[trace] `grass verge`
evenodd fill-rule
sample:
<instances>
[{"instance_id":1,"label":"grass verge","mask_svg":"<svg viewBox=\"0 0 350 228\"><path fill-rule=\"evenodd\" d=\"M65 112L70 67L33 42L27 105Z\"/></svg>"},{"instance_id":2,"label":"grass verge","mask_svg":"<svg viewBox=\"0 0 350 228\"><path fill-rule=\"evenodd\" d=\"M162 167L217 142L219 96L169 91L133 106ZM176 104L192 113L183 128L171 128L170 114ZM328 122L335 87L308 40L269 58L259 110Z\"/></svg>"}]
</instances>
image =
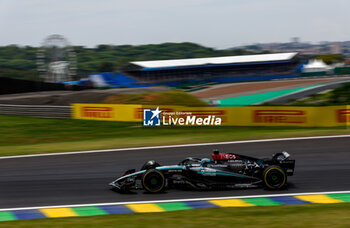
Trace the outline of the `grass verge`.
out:
<instances>
[{"instance_id":1,"label":"grass verge","mask_svg":"<svg viewBox=\"0 0 350 228\"><path fill-rule=\"evenodd\" d=\"M315 128L281 127L166 127L142 127L140 123L129 123L98 121L63 119L50 119L10 116L4 116L0 115L0 156L9 155L30 154L60 152L100 149L120 148L146 146L198 143L207 142L215 142L236 140L255 139L287 137L322 135L349 134L350 129L342 128Z\"/></svg>"},{"instance_id":2,"label":"grass verge","mask_svg":"<svg viewBox=\"0 0 350 228\"><path fill-rule=\"evenodd\" d=\"M111 95L104 99L103 103L112 104L132 104L155 105L165 105L200 106L208 106L207 103L192 95L183 91L179 90L167 90L169 91L157 92L150 92L130 94L123 94Z\"/></svg>"},{"instance_id":3,"label":"grass verge","mask_svg":"<svg viewBox=\"0 0 350 228\"><path fill-rule=\"evenodd\" d=\"M96 227L117 227L121 228L126 227L130 228L135 227L141 227L145 228L150 227L176 228L181 227L185 228L194 227L215 227L219 228L234 227L256 228L265 227L273 228L286 227L292 228L297 227L315 227L320 228L324 227L341 228L348 228L350 224L350 203L344 203L340 204L332 204L322 205L318 204L302 205L268 206L260 207L238 208L224 208L202 209L187 211L166 212L162 213L140 214L108 215L88 217L67 218L53 219L23 220L7 222L1 222L0 227L5 227L9 228L14 227L18 228L37 227L73 227L77 228Z\"/></svg>"}]
</instances>

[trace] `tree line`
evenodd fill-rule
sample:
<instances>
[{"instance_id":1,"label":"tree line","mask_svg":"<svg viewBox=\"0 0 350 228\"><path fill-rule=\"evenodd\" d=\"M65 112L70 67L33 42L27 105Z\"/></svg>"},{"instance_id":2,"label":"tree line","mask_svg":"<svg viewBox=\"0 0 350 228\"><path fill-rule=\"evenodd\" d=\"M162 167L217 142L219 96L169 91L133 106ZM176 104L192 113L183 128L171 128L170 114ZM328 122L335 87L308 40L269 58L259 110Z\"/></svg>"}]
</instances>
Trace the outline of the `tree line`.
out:
<instances>
[{"instance_id":1,"label":"tree line","mask_svg":"<svg viewBox=\"0 0 350 228\"><path fill-rule=\"evenodd\" d=\"M103 72L119 71L131 61L140 61L157 60L174 59L193 58L212 57L238 55L253 54L244 50L218 50L206 47L193 43L186 42L184 43L170 43L143 45L139 45L135 46L131 45L99 45L93 48L81 46L72 46L77 56L77 79L83 78L92 73ZM0 77L5 77L35 80L39 80L36 62L38 47L10 45L0 47Z\"/></svg>"},{"instance_id":2,"label":"tree line","mask_svg":"<svg viewBox=\"0 0 350 228\"><path fill-rule=\"evenodd\" d=\"M202 46L194 43L186 42L182 43L167 43L159 44L139 45L135 46L131 45L108 45L102 44L92 48L81 46L72 46L77 56L77 79L86 77L90 74L100 72L113 72L121 71L129 62L134 61L162 60L210 57L229 56L237 55L256 54L242 49L233 49L219 50L212 48ZM11 45L0 47L0 77L6 77L33 80L39 80L36 62L38 47ZM322 59L328 64L344 60L342 55L323 55L316 58ZM304 59L314 58L317 56L308 57L304 56Z\"/></svg>"}]
</instances>

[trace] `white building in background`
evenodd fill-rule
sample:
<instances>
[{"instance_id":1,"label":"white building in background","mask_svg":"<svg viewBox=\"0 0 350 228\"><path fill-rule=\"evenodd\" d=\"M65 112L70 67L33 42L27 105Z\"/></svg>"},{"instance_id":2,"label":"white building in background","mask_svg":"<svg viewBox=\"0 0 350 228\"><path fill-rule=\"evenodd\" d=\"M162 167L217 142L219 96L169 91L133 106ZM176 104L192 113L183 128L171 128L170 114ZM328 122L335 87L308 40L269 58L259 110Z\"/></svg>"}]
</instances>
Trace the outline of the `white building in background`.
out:
<instances>
[{"instance_id":1,"label":"white building in background","mask_svg":"<svg viewBox=\"0 0 350 228\"><path fill-rule=\"evenodd\" d=\"M327 72L333 69L334 68L326 64L321 60L313 59L308 62L308 64L304 65L303 69L302 70L303 73L318 72Z\"/></svg>"}]
</instances>

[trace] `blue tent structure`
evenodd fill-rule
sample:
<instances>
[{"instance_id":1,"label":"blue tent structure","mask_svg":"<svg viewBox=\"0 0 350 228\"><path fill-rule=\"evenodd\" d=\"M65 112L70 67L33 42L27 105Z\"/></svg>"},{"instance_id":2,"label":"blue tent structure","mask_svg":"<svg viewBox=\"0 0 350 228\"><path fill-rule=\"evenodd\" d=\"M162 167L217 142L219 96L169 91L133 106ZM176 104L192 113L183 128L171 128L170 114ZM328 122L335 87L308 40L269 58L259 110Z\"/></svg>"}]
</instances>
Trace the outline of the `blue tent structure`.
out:
<instances>
[{"instance_id":1,"label":"blue tent structure","mask_svg":"<svg viewBox=\"0 0 350 228\"><path fill-rule=\"evenodd\" d=\"M98 73L89 75L89 79L96 88L112 88L129 87L133 87L137 85L138 81L121 73L108 72L104 72L102 73Z\"/></svg>"}]
</instances>

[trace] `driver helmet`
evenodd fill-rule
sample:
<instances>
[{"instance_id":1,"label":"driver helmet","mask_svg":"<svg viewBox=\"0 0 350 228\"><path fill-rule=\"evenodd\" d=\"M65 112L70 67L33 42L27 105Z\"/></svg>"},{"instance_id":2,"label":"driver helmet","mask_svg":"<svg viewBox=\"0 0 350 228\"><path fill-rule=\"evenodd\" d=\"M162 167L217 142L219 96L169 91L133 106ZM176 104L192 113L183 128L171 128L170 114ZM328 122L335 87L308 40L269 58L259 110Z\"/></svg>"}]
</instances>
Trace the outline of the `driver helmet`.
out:
<instances>
[{"instance_id":1,"label":"driver helmet","mask_svg":"<svg viewBox=\"0 0 350 228\"><path fill-rule=\"evenodd\" d=\"M202 166L207 163L210 163L211 161L211 160L207 158L203 158L202 160L201 158L200 166Z\"/></svg>"},{"instance_id":2,"label":"driver helmet","mask_svg":"<svg viewBox=\"0 0 350 228\"><path fill-rule=\"evenodd\" d=\"M217 155L218 153L219 155L219 150L218 149L214 149L213 152L213 154Z\"/></svg>"}]
</instances>

